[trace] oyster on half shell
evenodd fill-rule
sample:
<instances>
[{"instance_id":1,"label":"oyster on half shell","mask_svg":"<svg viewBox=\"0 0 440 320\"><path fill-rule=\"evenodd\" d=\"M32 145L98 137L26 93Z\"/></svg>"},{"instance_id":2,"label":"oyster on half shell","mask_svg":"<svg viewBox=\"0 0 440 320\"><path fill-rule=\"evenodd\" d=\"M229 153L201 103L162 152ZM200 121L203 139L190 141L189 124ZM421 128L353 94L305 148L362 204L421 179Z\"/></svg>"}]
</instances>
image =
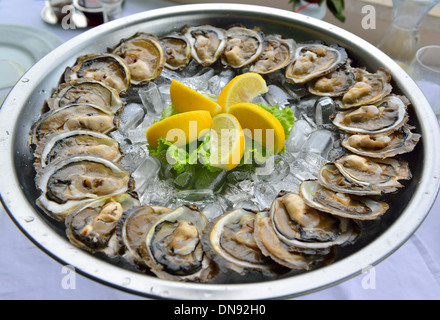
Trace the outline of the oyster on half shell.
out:
<instances>
[{"instance_id":1,"label":"oyster on half shell","mask_svg":"<svg viewBox=\"0 0 440 320\"><path fill-rule=\"evenodd\" d=\"M37 200L37 205L42 209L50 216L59 221L64 221L67 215L80 206L93 201L100 197L112 196L134 191L134 183L129 173L111 161L97 156L80 155L53 162L37 173L35 184L42 194Z\"/></svg>"},{"instance_id":2,"label":"oyster on half shell","mask_svg":"<svg viewBox=\"0 0 440 320\"><path fill-rule=\"evenodd\" d=\"M355 220L375 220L387 212L389 208L389 205L383 202L377 201L371 198L351 195L330 190L320 185L317 180L309 180L303 182L300 186L300 194L307 205L318 210L326 212L339 217L352 219Z\"/></svg>"},{"instance_id":3,"label":"oyster on half shell","mask_svg":"<svg viewBox=\"0 0 440 320\"><path fill-rule=\"evenodd\" d=\"M222 29L207 25L202 26L187 27L181 32L189 39L191 46L191 53L193 58L200 64L204 66L209 66L216 62L220 57L226 45L226 32Z\"/></svg>"},{"instance_id":4,"label":"oyster on half shell","mask_svg":"<svg viewBox=\"0 0 440 320\"><path fill-rule=\"evenodd\" d=\"M118 196L100 198L92 202L80 207L67 216L65 221L66 227L66 233L71 243L82 249L93 252L102 252L111 257L119 254L120 246L117 236L117 228L124 216L124 213L132 208L140 205L139 199L131 194L126 193Z\"/></svg>"},{"instance_id":5,"label":"oyster on half shell","mask_svg":"<svg viewBox=\"0 0 440 320\"><path fill-rule=\"evenodd\" d=\"M165 51L166 62L165 63L165 67L172 70L182 71L188 64L191 58L191 44L185 35L177 33L172 33L167 35L160 38L160 41Z\"/></svg>"},{"instance_id":6,"label":"oyster on half shell","mask_svg":"<svg viewBox=\"0 0 440 320\"><path fill-rule=\"evenodd\" d=\"M258 31L238 26L230 28L226 31L226 44L223 52L221 56L221 61L224 66L234 68L242 68L252 63L260 57L265 48L265 43L264 34Z\"/></svg>"},{"instance_id":7,"label":"oyster on half shell","mask_svg":"<svg viewBox=\"0 0 440 320\"><path fill-rule=\"evenodd\" d=\"M297 47L293 61L286 69L285 75L287 80L295 84L303 84L315 78L323 76L332 72L347 62L348 56L344 48L337 46L338 45L327 46L321 43L307 43L305 44L301 44Z\"/></svg>"}]
</instances>

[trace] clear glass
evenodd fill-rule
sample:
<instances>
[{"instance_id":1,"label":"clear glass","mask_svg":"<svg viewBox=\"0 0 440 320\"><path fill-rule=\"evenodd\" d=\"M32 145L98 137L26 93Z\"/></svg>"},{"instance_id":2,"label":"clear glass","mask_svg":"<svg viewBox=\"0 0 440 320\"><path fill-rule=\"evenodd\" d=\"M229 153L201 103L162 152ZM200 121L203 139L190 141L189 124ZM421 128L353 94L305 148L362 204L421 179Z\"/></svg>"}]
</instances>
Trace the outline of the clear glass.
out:
<instances>
[{"instance_id":1,"label":"clear glass","mask_svg":"<svg viewBox=\"0 0 440 320\"><path fill-rule=\"evenodd\" d=\"M124 1L125 0L99 0L103 9L104 23L120 18L122 15L122 8Z\"/></svg>"},{"instance_id":2,"label":"clear glass","mask_svg":"<svg viewBox=\"0 0 440 320\"><path fill-rule=\"evenodd\" d=\"M408 72L423 92L440 122L440 46L427 46L419 49L415 57L408 68Z\"/></svg>"},{"instance_id":3,"label":"clear glass","mask_svg":"<svg viewBox=\"0 0 440 320\"><path fill-rule=\"evenodd\" d=\"M393 0L394 18L391 25L378 45L378 48L386 53L403 67L405 70L414 57L419 47L419 27L424 18L434 6L440 2L440 0Z\"/></svg>"}]
</instances>

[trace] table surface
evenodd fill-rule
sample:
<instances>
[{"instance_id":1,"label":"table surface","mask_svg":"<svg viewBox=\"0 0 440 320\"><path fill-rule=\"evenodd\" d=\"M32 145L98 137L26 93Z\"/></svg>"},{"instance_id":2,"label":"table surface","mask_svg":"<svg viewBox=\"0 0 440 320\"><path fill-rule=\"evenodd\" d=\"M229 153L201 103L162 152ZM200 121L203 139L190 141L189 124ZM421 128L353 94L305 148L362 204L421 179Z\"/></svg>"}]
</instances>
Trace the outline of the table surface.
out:
<instances>
[{"instance_id":1,"label":"table surface","mask_svg":"<svg viewBox=\"0 0 440 320\"><path fill-rule=\"evenodd\" d=\"M410 240L395 253L366 274L361 275L338 285L297 299L302 300L311 300L360 299L364 300L383 299L440 299L440 226L440 201L437 201L426 221ZM18 299L83 300L110 299L122 300L145 299L103 285L80 275L76 277L75 286L65 287L66 273L62 266L31 243L17 228L2 208L0 214L0 299ZM59 26L46 25L40 18L40 12L44 5L44 0L0 0L0 23L19 24L31 26L49 31L67 41L85 30L64 30ZM127 0L124 10L124 16L156 8L174 5L170 2L155 0Z\"/></svg>"}]
</instances>

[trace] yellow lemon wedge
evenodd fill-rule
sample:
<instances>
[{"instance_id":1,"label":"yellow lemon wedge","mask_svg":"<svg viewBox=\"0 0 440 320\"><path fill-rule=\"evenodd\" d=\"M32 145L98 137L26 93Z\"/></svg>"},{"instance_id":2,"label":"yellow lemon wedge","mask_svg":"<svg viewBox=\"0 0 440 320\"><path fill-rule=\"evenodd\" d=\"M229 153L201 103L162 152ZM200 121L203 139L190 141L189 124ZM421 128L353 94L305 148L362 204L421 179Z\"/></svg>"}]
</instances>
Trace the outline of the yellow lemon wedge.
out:
<instances>
[{"instance_id":1,"label":"yellow lemon wedge","mask_svg":"<svg viewBox=\"0 0 440 320\"><path fill-rule=\"evenodd\" d=\"M200 93L177 81L173 79L170 88L170 95L172 104L176 111L180 113L188 112L193 111L198 111L202 110L210 112L211 116L214 116L221 111L222 108L214 101Z\"/></svg>"},{"instance_id":2,"label":"yellow lemon wedge","mask_svg":"<svg viewBox=\"0 0 440 320\"><path fill-rule=\"evenodd\" d=\"M239 76L238 76L233 79L224 87L219 96L217 103L223 108L222 112L228 112L229 107L235 104L246 102L252 102L253 99L259 95L268 92L268 88L265 81L262 76L256 73L245 73Z\"/></svg>"},{"instance_id":3,"label":"yellow lemon wedge","mask_svg":"<svg viewBox=\"0 0 440 320\"><path fill-rule=\"evenodd\" d=\"M242 128L238 120L233 116L229 114L220 114L213 118L213 125L211 131L210 143L211 145L211 155L210 164L215 167L230 171L238 166L243 158L245 147L245 139Z\"/></svg>"},{"instance_id":4,"label":"yellow lemon wedge","mask_svg":"<svg viewBox=\"0 0 440 320\"><path fill-rule=\"evenodd\" d=\"M268 149L273 151L274 153L278 153L283 149L285 142L285 133L282 125L278 119L269 112L255 104L249 103L239 103L229 107L229 113L237 118L243 129L245 134L253 139Z\"/></svg>"},{"instance_id":5,"label":"yellow lemon wedge","mask_svg":"<svg viewBox=\"0 0 440 320\"><path fill-rule=\"evenodd\" d=\"M153 124L146 132L148 144L155 148L158 148L158 141L160 138L164 138L178 147L183 146L191 142L196 140L207 132L207 130L211 129L213 122L210 112L206 111L193 111L191 112L187 112L175 115Z\"/></svg>"}]
</instances>

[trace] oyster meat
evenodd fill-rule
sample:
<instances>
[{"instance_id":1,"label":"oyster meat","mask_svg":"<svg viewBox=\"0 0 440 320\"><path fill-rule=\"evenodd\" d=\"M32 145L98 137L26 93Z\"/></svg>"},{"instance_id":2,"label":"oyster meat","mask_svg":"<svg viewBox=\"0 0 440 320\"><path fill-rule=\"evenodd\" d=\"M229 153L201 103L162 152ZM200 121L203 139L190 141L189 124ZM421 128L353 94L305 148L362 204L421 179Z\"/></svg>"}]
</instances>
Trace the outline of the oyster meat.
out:
<instances>
[{"instance_id":1,"label":"oyster meat","mask_svg":"<svg viewBox=\"0 0 440 320\"><path fill-rule=\"evenodd\" d=\"M275 199L271 207L271 218L274 229L281 241L290 246L295 250L311 254L329 254L332 247L353 244L360 235L360 231L358 227L352 220L338 217L325 212L319 211L306 205L303 199L298 194L287 192L282 192L279 197Z\"/></svg>"},{"instance_id":2,"label":"oyster meat","mask_svg":"<svg viewBox=\"0 0 440 320\"><path fill-rule=\"evenodd\" d=\"M130 38L122 40L120 44L110 51L113 54L123 58L128 67L130 74L131 84L136 85L147 83L159 77L165 64L165 52L159 40L156 36L143 33L139 33Z\"/></svg>"},{"instance_id":3,"label":"oyster meat","mask_svg":"<svg viewBox=\"0 0 440 320\"><path fill-rule=\"evenodd\" d=\"M407 107L410 103L406 97L402 96L391 95L373 105L368 105L345 111L341 111L331 117L332 123L341 130L351 133L367 134L371 135L384 134L390 133L401 128L407 123L408 119Z\"/></svg>"},{"instance_id":4,"label":"oyster meat","mask_svg":"<svg viewBox=\"0 0 440 320\"><path fill-rule=\"evenodd\" d=\"M203 234L202 242L205 250L209 257L216 262L222 270L230 269L242 275L252 271L257 271L267 276L275 276L281 274L280 266L272 261L271 259L264 256L256 243L254 236L254 226L256 213L243 209L237 209L223 215L214 220L205 230Z\"/></svg>"},{"instance_id":5,"label":"oyster meat","mask_svg":"<svg viewBox=\"0 0 440 320\"><path fill-rule=\"evenodd\" d=\"M264 36L261 32L243 27L238 26L230 28L226 31L226 44L221 57L222 64L227 67L236 68L242 68L252 63L260 57L265 48L265 41Z\"/></svg>"},{"instance_id":6,"label":"oyster meat","mask_svg":"<svg viewBox=\"0 0 440 320\"><path fill-rule=\"evenodd\" d=\"M31 130L31 143L37 145L49 134L59 133L78 130L84 130L97 132L105 134L117 129L119 125L119 122L115 116L107 110L97 106L89 104L73 104L45 113L33 126Z\"/></svg>"},{"instance_id":7,"label":"oyster meat","mask_svg":"<svg viewBox=\"0 0 440 320\"><path fill-rule=\"evenodd\" d=\"M371 135L363 134L345 135L341 144L346 149L356 154L373 158L387 158L392 157L413 151L420 139L422 135L412 132L413 128L405 124L401 129L388 134Z\"/></svg>"},{"instance_id":8,"label":"oyster meat","mask_svg":"<svg viewBox=\"0 0 440 320\"><path fill-rule=\"evenodd\" d=\"M48 101L48 105L50 109L57 109L72 104L92 104L105 109L115 114L119 113L124 105L117 91L101 82L81 79L73 81L67 84L65 83L60 85L58 89Z\"/></svg>"},{"instance_id":9,"label":"oyster meat","mask_svg":"<svg viewBox=\"0 0 440 320\"><path fill-rule=\"evenodd\" d=\"M150 267L152 272L156 274L159 278L181 281L187 281L206 282L214 278L218 274L217 266L208 258L203 249L201 242L201 235L208 222L207 218L194 206L186 205L166 214L157 221L151 228L147 235L145 242L145 247L149 257L146 262Z\"/></svg>"},{"instance_id":10,"label":"oyster meat","mask_svg":"<svg viewBox=\"0 0 440 320\"><path fill-rule=\"evenodd\" d=\"M374 200L368 197L361 197L333 191L320 185L317 180L309 180L303 182L300 186L300 194L307 205L318 210L326 212L339 217L357 220L375 220L387 212L389 208L387 203Z\"/></svg>"},{"instance_id":11,"label":"oyster meat","mask_svg":"<svg viewBox=\"0 0 440 320\"><path fill-rule=\"evenodd\" d=\"M265 38L267 43L265 49L258 59L250 67L250 72L253 72L261 74L268 74L280 69L284 68L292 62L295 52L296 46L296 42L292 39L284 39L279 35L269 35Z\"/></svg>"},{"instance_id":12,"label":"oyster meat","mask_svg":"<svg viewBox=\"0 0 440 320\"><path fill-rule=\"evenodd\" d=\"M209 25L204 26L190 27L183 28L185 29L181 32L189 39L191 46L191 53L193 58L200 64L204 66L209 66L216 62L220 57L225 48L226 44L226 32L222 29L214 27Z\"/></svg>"},{"instance_id":13,"label":"oyster meat","mask_svg":"<svg viewBox=\"0 0 440 320\"><path fill-rule=\"evenodd\" d=\"M63 221L67 215L78 207L94 200L100 197L117 195L134 191L134 184L130 174L113 162L103 158L95 156L80 155L71 158L55 161L38 172L35 181L37 188L42 192L41 196L37 199L37 205L56 220Z\"/></svg>"},{"instance_id":14,"label":"oyster meat","mask_svg":"<svg viewBox=\"0 0 440 320\"><path fill-rule=\"evenodd\" d=\"M391 78L390 72L380 67L377 72L373 74L361 69L359 69L361 80L359 81L346 92L342 98L342 103L341 108L346 109L366 105L373 104L383 99L391 93L392 89L392 85L390 84Z\"/></svg>"},{"instance_id":15,"label":"oyster meat","mask_svg":"<svg viewBox=\"0 0 440 320\"><path fill-rule=\"evenodd\" d=\"M163 47L164 47L166 60L165 67L171 70L182 71L188 64L191 58L191 44L185 35L177 33L173 33L168 35L167 35L160 38L160 41Z\"/></svg>"},{"instance_id":16,"label":"oyster meat","mask_svg":"<svg viewBox=\"0 0 440 320\"><path fill-rule=\"evenodd\" d=\"M122 157L118 142L106 135L97 132L87 131L77 131L75 130L62 133L50 134L48 136L45 140L40 143L35 153L36 160L35 162L37 171L40 169L45 167L56 160L81 154L96 155L117 163Z\"/></svg>"},{"instance_id":17,"label":"oyster meat","mask_svg":"<svg viewBox=\"0 0 440 320\"><path fill-rule=\"evenodd\" d=\"M295 84L303 84L311 80L328 74L339 68L341 65L345 64L348 58L347 53L344 48L337 46L338 45L327 46L321 43L308 43L304 44L298 45L293 61L286 69L285 75L287 80Z\"/></svg>"},{"instance_id":18,"label":"oyster meat","mask_svg":"<svg viewBox=\"0 0 440 320\"><path fill-rule=\"evenodd\" d=\"M109 54L90 54L78 58L74 66L67 68L64 74L64 81L67 83L80 79L92 80L104 83L105 85L114 89L120 94L124 93L130 86L131 80L130 71L124 60L120 56Z\"/></svg>"},{"instance_id":19,"label":"oyster meat","mask_svg":"<svg viewBox=\"0 0 440 320\"><path fill-rule=\"evenodd\" d=\"M100 198L92 202L80 207L67 216L65 221L66 227L66 233L70 242L82 249L92 252L102 252L111 257L119 255L120 246L117 237L117 226L123 218L124 213L132 208L140 205L139 200L131 194L126 193L118 196Z\"/></svg>"}]
</instances>

